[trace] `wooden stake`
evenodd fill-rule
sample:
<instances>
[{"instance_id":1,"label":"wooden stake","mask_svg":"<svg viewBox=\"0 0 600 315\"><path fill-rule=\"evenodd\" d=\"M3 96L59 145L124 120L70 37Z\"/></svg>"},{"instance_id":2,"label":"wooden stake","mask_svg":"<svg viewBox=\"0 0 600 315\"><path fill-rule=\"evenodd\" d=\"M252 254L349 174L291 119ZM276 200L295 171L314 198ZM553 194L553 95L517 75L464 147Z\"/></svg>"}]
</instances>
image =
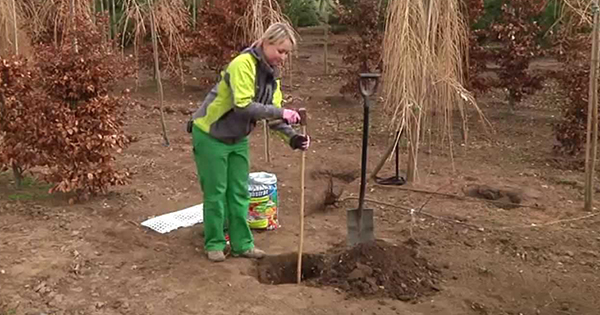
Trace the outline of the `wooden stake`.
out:
<instances>
[{"instance_id":1,"label":"wooden stake","mask_svg":"<svg viewBox=\"0 0 600 315\"><path fill-rule=\"evenodd\" d=\"M595 0L592 7L594 14L592 51L591 55L589 97L588 111L586 157L586 173L585 196L585 201L584 210L591 211L593 207L594 177L594 173L597 153L598 131L598 79L597 75L599 56L598 48L599 36L599 12L598 1Z\"/></svg>"},{"instance_id":2,"label":"wooden stake","mask_svg":"<svg viewBox=\"0 0 600 315\"><path fill-rule=\"evenodd\" d=\"M329 13L325 12L326 18L325 17L324 32L324 74L327 75L328 73L328 41L329 35L328 26L328 14Z\"/></svg>"},{"instance_id":3,"label":"wooden stake","mask_svg":"<svg viewBox=\"0 0 600 315\"><path fill-rule=\"evenodd\" d=\"M303 250L304 228L304 219L305 197L305 167L306 151L302 151L301 170L301 196L300 219L300 230L298 254L297 273L297 283L300 284L302 275L302 256ZM298 110L301 117L302 134L306 136L307 116L305 107Z\"/></svg>"},{"instance_id":4,"label":"wooden stake","mask_svg":"<svg viewBox=\"0 0 600 315\"><path fill-rule=\"evenodd\" d=\"M160 117L163 135L165 146L169 146L170 144L167 133L163 105L164 107L164 93L162 84L160 68L159 63L156 22L154 13L154 9L153 0L150 0L150 11L151 33L153 49L155 67L154 68L155 73L158 87L159 97L159 103Z\"/></svg>"},{"instance_id":5,"label":"wooden stake","mask_svg":"<svg viewBox=\"0 0 600 315\"><path fill-rule=\"evenodd\" d=\"M266 162L269 163L271 162L270 153L270 147L269 128L268 123L265 119L263 127L264 131L264 139L265 145L264 143L265 156Z\"/></svg>"}]
</instances>

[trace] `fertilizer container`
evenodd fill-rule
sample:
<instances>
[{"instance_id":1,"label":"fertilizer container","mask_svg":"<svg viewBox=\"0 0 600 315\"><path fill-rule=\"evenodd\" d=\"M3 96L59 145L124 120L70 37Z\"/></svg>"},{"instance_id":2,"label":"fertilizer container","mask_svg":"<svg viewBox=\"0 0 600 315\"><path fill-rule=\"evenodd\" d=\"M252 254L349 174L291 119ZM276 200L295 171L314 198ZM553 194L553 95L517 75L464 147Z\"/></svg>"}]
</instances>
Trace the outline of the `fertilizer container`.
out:
<instances>
[{"instance_id":1,"label":"fertilizer container","mask_svg":"<svg viewBox=\"0 0 600 315\"><path fill-rule=\"evenodd\" d=\"M247 220L251 229L264 230L273 230L279 228L278 215L277 181L276 177L274 174L263 172L249 173L249 180L248 187L250 195L250 203Z\"/></svg>"}]
</instances>

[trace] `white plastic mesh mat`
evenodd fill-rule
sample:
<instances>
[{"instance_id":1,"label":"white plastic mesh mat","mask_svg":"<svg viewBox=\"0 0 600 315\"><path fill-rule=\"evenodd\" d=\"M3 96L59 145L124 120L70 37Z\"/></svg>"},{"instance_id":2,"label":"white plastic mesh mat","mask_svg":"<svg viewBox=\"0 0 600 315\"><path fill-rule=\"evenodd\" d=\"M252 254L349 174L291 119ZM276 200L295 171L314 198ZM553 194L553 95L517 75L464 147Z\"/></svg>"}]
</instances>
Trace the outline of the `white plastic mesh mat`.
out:
<instances>
[{"instance_id":1,"label":"white plastic mesh mat","mask_svg":"<svg viewBox=\"0 0 600 315\"><path fill-rule=\"evenodd\" d=\"M188 208L149 219L141 223L142 225L162 234L164 234L181 227L189 227L203 222L203 204L193 206Z\"/></svg>"}]
</instances>

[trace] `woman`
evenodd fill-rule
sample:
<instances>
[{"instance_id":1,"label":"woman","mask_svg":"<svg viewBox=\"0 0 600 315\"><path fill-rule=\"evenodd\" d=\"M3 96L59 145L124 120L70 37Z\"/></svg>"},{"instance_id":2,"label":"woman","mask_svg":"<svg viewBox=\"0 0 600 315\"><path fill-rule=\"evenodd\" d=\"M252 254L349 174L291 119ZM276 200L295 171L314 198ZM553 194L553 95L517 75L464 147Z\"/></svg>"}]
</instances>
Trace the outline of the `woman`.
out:
<instances>
[{"instance_id":1,"label":"woman","mask_svg":"<svg viewBox=\"0 0 600 315\"><path fill-rule=\"evenodd\" d=\"M299 123L300 117L296 111L282 108L282 95L279 77L279 69L296 43L293 31L287 24L277 23L270 26L260 38L230 62L225 70L221 72L221 79L207 95L201 106L193 116L192 133L195 160L204 196L204 221L205 251L209 260L216 262L225 261L224 249L226 241L223 229L227 219L231 246L233 256L259 259L265 256L265 252L255 247L252 233L246 221L250 198L248 190L249 160L248 136L255 126L257 121L262 119L273 120L278 119L279 123L273 123L269 126L287 140L292 149L308 150L310 139L307 135L298 135L289 124Z\"/></svg>"}]
</instances>

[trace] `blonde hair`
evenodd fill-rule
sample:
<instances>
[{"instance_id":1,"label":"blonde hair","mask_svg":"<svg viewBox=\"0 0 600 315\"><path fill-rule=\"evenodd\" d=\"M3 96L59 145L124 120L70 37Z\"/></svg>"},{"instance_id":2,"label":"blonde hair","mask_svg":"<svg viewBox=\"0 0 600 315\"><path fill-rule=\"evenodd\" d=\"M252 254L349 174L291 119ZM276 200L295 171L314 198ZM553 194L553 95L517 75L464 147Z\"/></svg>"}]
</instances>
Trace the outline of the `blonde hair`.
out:
<instances>
[{"instance_id":1,"label":"blonde hair","mask_svg":"<svg viewBox=\"0 0 600 315\"><path fill-rule=\"evenodd\" d=\"M271 25L269 27L262 35L262 36L253 43L250 47L256 47L260 46L264 43L271 44L276 44L283 40L289 39L292 44L292 46L296 47L296 39L293 28L287 23L278 22Z\"/></svg>"}]
</instances>

